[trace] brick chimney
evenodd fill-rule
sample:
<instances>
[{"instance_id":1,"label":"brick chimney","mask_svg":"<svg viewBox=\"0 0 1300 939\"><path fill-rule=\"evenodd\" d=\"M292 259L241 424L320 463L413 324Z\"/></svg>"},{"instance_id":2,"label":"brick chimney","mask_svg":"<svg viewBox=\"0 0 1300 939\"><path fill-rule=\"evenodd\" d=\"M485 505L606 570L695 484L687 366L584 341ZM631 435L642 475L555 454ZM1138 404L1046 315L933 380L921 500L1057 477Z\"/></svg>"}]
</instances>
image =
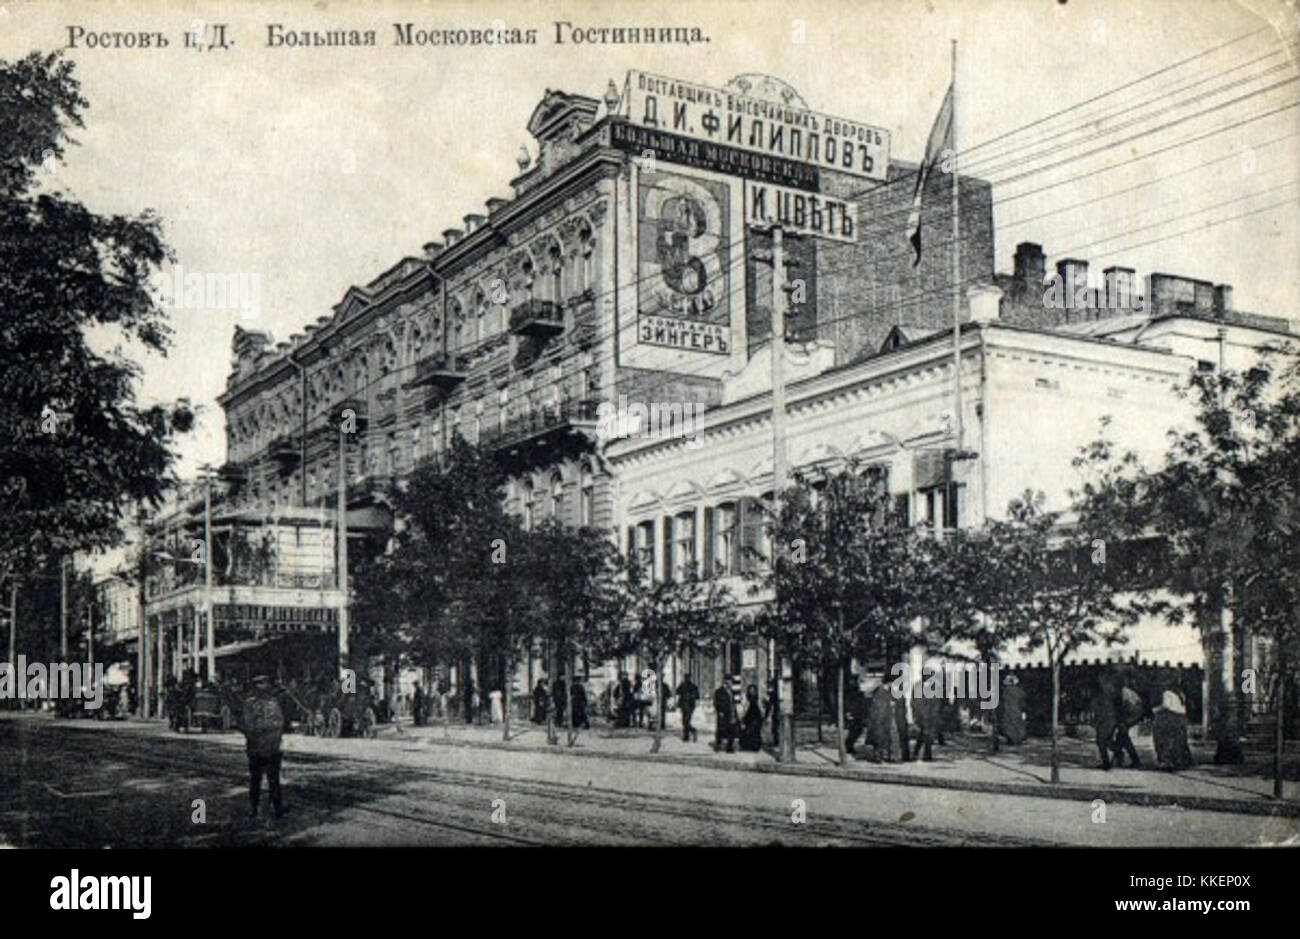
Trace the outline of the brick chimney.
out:
<instances>
[{"instance_id":1,"label":"brick chimney","mask_svg":"<svg viewBox=\"0 0 1300 939\"><path fill-rule=\"evenodd\" d=\"M1136 271L1130 267L1110 266L1103 270L1105 296L1103 306L1110 310L1130 310L1137 308L1136 279Z\"/></svg>"},{"instance_id":2,"label":"brick chimney","mask_svg":"<svg viewBox=\"0 0 1300 939\"><path fill-rule=\"evenodd\" d=\"M449 248L457 243L463 235L462 229L450 228L442 232L443 239Z\"/></svg>"},{"instance_id":3,"label":"brick chimney","mask_svg":"<svg viewBox=\"0 0 1300 939\"><path fill-rule=\"evenodd\" d=\"M471 213L463 217L465 225L465 230L466 234L472 233L480 227L486 219L484 215Z\"/></svg>"},{"instance_id":4,"label":"brick chimney","mask_svg":"<svg viewBox=\"0 0 1300 939\"><path fill-rule=\"evenodd\" d=\"M1088 287L1088 262L1080 259L1066 258L1057 262L1056 267L1057 273L1061 281L1066 310L1086 310L1096 306L1092 294ZM1070 321L1068 313L1065 318L1066 323Z\"/></svg>"},{"instance_id":5,"label":"brick chimney","mask_svg":"<svg viewBox=\"0 0 1300 939\"><path fill-rule=\"evenodd\" d=\"M443 246L442 242L432 241L423 245L422 249L427 260L433 260L443 250Z\"/></svg>"},{"instance_id":6,"label":"brick chimney","mask_svg":"<svg viewBox=\"0 0 1300 939\"><path fill-rule=\"evenodd\" d=\"M497 211L501 208L508 204L508 200L498 197L493 197L486 200L486 205L489 215Z\"/></svg>"},{"instance_id":7,"label":"brick chimney","mask_svg":"<svg viewBox=\"0 0 1300 939\"><path fill-rule=\"evenodd\" d=\"M1017 245L1014 260L1014 275L1016 279L1021 281L1035 293L1041 291L1045 277L1045 256L1041 245L1028 242L1022 242Z\"/></svg>"},{"instance_id":8,"label":"brick chimney","mask_svg":"<svg viewBox=\"0 0 1300 939\"><path fill-rule=\"evenodd\" d=\"M1216 313L1223 314L1234 311L1233 298L1233 289L1231 285L1227 284L1222 284L1214 286L1214 309Z\"/></svg>"}]
</instances>

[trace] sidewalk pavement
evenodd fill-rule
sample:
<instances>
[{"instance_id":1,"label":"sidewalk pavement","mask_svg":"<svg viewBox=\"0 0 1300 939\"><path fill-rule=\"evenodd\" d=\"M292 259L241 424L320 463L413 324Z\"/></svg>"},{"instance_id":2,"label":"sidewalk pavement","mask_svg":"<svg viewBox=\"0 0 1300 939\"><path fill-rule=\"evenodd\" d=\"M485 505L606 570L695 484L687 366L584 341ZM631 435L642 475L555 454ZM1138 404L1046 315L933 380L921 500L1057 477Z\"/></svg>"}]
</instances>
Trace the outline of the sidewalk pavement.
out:
<instances>
[{"instance_id":1,"label":"sidewalk pavement","mask_svg":"<svg viewBox=\"0 0 1300 939\"><path fill-rule=\"evenodd\" d=\"M558 727L559 744L547 744L546 728L526 721L512 721L510 742L503 741L501 725L470 725L452 720L445 727L440 720L419 729L404 722L401 738L429 746L463 746L546 752L567 756L703 765L728 770L851 778L877 782L1089 801L1099 799L1123 803L1300 818L1300 782L1284 779L1283 801L1272 799L1271 762L1256 760L1245 766L1214 766L1209 752L1191 742L1198 766L1172 774L1155 768L1151 737L1134 737L1143 768L1101 770L1092 739L1060 737L1061 783L1050 785L1050 740L1032 739L1017 747L1003 746L998 754L989 754L987 736L960 733L945 746L935 745L933 762L874 763L862 758L862 744L856 758L850 754L846 766L838 767L833 725L823 727L824 742L804 739L815 735L812 727L800 726L795 764L782 764L773 751L718 753L712 749L712 724L696 724L700 739L685 743L671 716L658 753L651 753L653 731L639 728L620 729L598 724L580 732L570 748L566 730Z\"/></svg>"}]
</instances>

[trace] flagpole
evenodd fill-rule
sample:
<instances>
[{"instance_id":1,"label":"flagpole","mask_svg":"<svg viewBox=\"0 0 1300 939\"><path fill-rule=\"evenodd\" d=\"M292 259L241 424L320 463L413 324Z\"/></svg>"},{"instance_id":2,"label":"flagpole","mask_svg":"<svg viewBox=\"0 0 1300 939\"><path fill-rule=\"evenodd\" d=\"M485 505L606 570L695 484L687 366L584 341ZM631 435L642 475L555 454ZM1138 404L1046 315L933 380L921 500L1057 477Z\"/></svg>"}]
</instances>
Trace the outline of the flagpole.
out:
<instances>
[{"instance_id":1,"label":"flagpole","mask_svg":"<svg viewBox=\"0 0 1300 939\"><path fill-rule=\"evenodd\" d=\"M957 52L957 40L953 39L951 43L951 113L952 169L951 193L953 280L952 308L953 312L954 417L955 443L954 460L960 458L963 447L963 411L961 381L960 317L961 305L961 275L959 205L958 143Z\"/></svg>"}]
</instances>

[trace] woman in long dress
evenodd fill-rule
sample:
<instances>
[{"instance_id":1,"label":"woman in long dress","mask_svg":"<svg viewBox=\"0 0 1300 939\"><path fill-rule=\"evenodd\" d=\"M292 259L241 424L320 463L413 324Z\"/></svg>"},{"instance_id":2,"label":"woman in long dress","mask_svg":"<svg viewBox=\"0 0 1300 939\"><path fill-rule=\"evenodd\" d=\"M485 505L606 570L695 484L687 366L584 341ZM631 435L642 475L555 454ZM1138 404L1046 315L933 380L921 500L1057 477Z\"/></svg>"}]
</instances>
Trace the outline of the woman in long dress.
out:
<instances>
[{"instance_id":1,"label":"woman in long dress","mask_svg":"<svg viewBox=\"0 0 1300 939\"><path fill-rule=\"evenodd\" d=\"M756 752L762 749L762 730L764 717L758 694L757 685L749 684L746 693L746 705L743 717L740 738L740 747L742 751Z\"/></svg>"}]
</instances>

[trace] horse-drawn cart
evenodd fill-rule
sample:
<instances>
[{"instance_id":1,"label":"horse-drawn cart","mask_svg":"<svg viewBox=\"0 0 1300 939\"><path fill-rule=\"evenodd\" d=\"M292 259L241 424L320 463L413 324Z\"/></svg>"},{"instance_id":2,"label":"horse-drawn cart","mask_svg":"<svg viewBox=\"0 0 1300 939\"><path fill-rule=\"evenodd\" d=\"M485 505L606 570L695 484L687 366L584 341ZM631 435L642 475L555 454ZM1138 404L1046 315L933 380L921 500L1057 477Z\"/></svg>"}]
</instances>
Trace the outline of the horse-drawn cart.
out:
<instances>
[{"instance_id":1,"label":"horse-drawn cart","mask_svg":"<svg viewBox=\"0 0 1300 939\"><path fill-rule=\"evenodd\" d=\"M369 686L364 683L353 692L344 691L336 680L330 687L288 691L289 696L298 711L299 724L308 734L329 737L351 736L372 737L377 735L379 722L374 697Z\"/></svg>"}]
</instances>

